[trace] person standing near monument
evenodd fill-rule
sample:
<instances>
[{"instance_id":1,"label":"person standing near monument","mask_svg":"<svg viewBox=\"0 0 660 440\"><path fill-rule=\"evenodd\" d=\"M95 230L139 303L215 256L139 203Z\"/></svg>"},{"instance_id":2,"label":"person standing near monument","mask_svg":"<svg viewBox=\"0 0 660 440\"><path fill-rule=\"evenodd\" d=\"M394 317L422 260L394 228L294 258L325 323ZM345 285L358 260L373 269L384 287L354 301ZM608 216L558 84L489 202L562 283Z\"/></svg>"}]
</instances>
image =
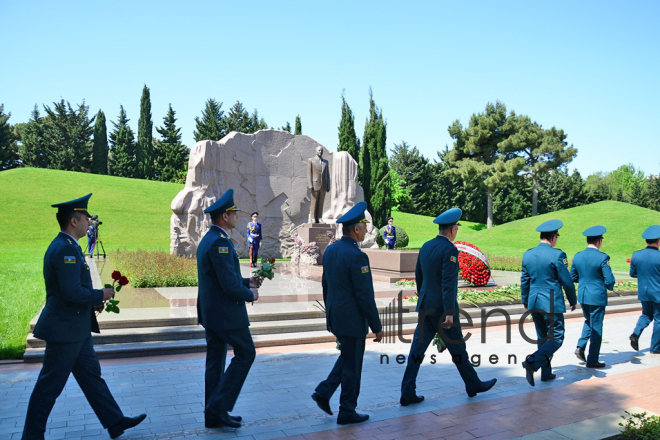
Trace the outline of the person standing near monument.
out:
<instances>
[{"instance_id":1,"label":"person standing near monument","mask_svg":"<svg viewBox=\"0 0 660 440\"><path fill-rule=\"evenodd\" d=\"M241 426L242 417L228 415L233 408L255 358L256 353L254 344L249 328L249 321L245 303L255 301L259 298L256 278L242 278L239 260L228 231L237 226L239 209L234 205L233 189L229 189L214 203L203 211L211 216L212 225L202 239L197 249L198 289L197 310L199 323L205 328L207 347L205 382L205 426L209 428L226 427L237 428ZM234 355L229 367L225 370L228 343L233 347Z\"/></svg>"},{"instance_id":2,"label":"person standing near monument","mask_svg":"<svg viewBox=\"0 0 660 440\"><path fill-rule=\"evenodd\" d=\"M363 241L366 234L366 219L364 213L367 207L366 202L360 202L336 221L343 226L343 235L340 240L332 244L326 249L323 260L322 288L326 311L327 329L335 335L340 345L341 353L327 379L320 383L311 397L322 410L333 416L328 402L341 383L340 407L337 422L341 425L365 422L370 415L356 413L357 401L359 395L366 336L370 327L375 336L374 342L379 342L383 335L381 323L374 297L373 285L368 256L359 249L359 243Z\"/></svg>"},{"instance_id":3,"label":"person standing near monument","mask_svg":"<svg viewBox=\"0 0 660 440\"><path fill-rule=\"evenodd\" d=\"M323 213L323 206L326 193L330 190L330 183L328 167L328 161L323 158L323 147L319 144L316 148L316 156L308 159L307 174L307 184L311 194L311 223L319 223Z\"/></svg>"},{"instance_id":4,"label":"person standing near monument","mask_svg":"<svg viewBox=\"0 0 660 440\"><path fill-rule=\"evenodd\" d=\"M388 221L388 225L384 227L383 237L387 250L393 250L396 244L396 229L393 225L393 219L394 218L390 217L386 220Z\"/></svg>"},{"instance_id":5,"label":"person standing near monument","mask_svg":"<svg viewBox=\"0 0 660 440\"><path fill-rule=\"evenodd\" d=\"M419 301L416 310L418 314L418 323L414 333L406 368L402 381L400 404L406 406L422 402L425 397L416 395L416 379L426 351L436 334L440 335L451 355L460 375L464 382L466 391L469 397L490 390L498 380L492 379L482 382L470 362L460 325L457 296L459 267L458 260L458 250L453 243L457 235L462 211L458 208L452 208L439 215L433 222L439 226L439 234L433 239L425 243L420 250L415 271Z\"/></svg>"},{"instance_id":6,"label":"person standing near monument","mask_svg":"<svg viewBox=\"0 0 660 440\"><path fill-rule=\"evenodd\" d=\"M642 304L642 313L630 338L632 349L639 351L639 338L643 330L653 321L654 323L650 352L660 355L660 234L660 225L653 225L646 229L641 237L646 240L647 247L633 253L630 265L630 276L638 279L638 298Z\"/></svg>"},{"instance_id":7,"label":"person standing near monument","mask_svg":"<svg viewBox=\"0 0 660 440\"><path fill-rule=\"evenodd\" d=\"M132 418L124 416L101 375L101 367L93 345L91 332L100 333L95 311L103 310L103 302L112 298L115 292L112 288L94 289L89 269L78 240L86 234L91 215L86 210L91 193L78 199L53 205L58 211L56 216L61 231L49 246L44 258L44 273L46 292L46 302L34 330L34 337L47 341L42 367L29 401L22 439L27 440L43 439L49 415L57 398L64 388L71 372L102 425L113 439L122 435L124 431L137 425L146 418L146 413Z\"/></svg>"},{"instance_id":8,"label":"person standing near monument","mask_svg":"<svg viewBox=\"0 0 660 440\"><path fill-rule=\"evenodd\" d=\"M558 231L564 224L559 220L550 220L537 227L535 231L540 232L540 245L525 252L523 256L521 282L521 297L524 308L538 311L531 314L537 333L539 343L538 349L521 364L526 371L526 378L530 385L534 386L534 374L539 368L542 370L541 381L549 381L555 379L556 375L552 373L551 360L554 353L562 346L564 337L564 314L566 310L562 287L571 306L571 311L575 310L577 302L574 284L567 267L568 261L565 252L555 248L559 235Z\"/></svg>"},{"instance_id":9,"label":"person standing near monument","mask_svg":"<svg viewBox=\"0 0 660 440\"><path fill-rule=\"evenodd\" d=\"M615 281L610 265L610 256L600 251L603 240L603 235L606 231L605 226L594 226L582 232L587 238L588 247L583 251L577 253L573 260L570 274L574 283L578 283L578 301L580 302L585 320L581 337L578 342L575 354L578 359L586 363L587 368L604 368L606 364L599 362L599 354L602 341L604 313L608 301L607 290L613 290ZM589 356L585 359L585 347L590 340Z\"/></svg>"},{"instance_id":10,"label":"person standing near monument","mask_svg":"<svg viewBox=\"0 0 660 440\"><path fill-rule=\"evenodd\" d=\"M257 267L258 252L260 245L260 241L262 240L261 225L258 221L258 212L254 211L251 215L252 221L247 224L247 241L249 249L249 255L251 267Z\"/></svg>"}]
</instances>

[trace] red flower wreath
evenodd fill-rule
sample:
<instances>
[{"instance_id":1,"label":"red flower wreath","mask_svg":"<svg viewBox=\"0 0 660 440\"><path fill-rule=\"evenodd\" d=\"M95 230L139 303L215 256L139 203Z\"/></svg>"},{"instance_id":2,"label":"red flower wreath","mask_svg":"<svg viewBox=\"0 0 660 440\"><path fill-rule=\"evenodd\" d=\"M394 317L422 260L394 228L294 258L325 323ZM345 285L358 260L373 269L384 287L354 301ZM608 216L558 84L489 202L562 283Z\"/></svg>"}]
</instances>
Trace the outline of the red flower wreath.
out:
<instances>
[{"instance_id":1,"label":"red flower wreath","mask_svg":"<svg viewBox=\"0 0 660 440\"><path fill-rule=\"evenodd\" d=\"M486 286L490 279L491 275L488 265L475 256L463 251L459 251L459 255L458 259L459 265L459 275L466 281L476 286ZM458 245L460 244L474 249L481 252L478 247L470 243L461 241L457 241L454 243Z\"/></svg>"}]
</instances>

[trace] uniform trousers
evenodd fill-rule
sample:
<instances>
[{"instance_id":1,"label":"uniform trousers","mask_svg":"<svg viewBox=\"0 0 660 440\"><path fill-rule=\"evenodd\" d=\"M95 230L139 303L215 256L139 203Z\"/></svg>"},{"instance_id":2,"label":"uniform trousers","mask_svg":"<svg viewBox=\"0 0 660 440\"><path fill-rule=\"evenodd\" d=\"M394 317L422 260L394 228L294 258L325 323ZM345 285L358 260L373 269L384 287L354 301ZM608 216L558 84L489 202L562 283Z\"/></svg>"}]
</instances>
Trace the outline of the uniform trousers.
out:
<instances>
[{"instance_id":1,"label":"uniform trousers","mask_svg":"<svg viewBox=\"0 0 660 440\"><path fill-rule=\"evenodd\" d=\"M551 360L554 353L562 346L564 338L564 317L562 313L552 314L552 321L548 318L549 314L539 313L532 313L531 315L536 328L537 336L539 341L549 336L547 340L539 345L537 350L527 358L527 363L531 365L536 372L540 367L542 373L542 380L548 380L552 373Z\"/></svg>"},{"instance_id":2,"label":"uniform trousers","mask_svg":"<svg viewBox=\"0 0 660 440\"><path fill-rule=\"evenodd\" d=\"M98 358L94 350L91 334L87 338L74 342L47 342L42 367L29 401L22 440L43 439L48 418L57 398L63 391L71 372L102 425L106 429L116 424L123 418L123 414L108 388L106 382L101 376L101 369Z\"/></svg>"},{"instance_id":3,"label":"uniform trousers","mask_svg":"<svg viewBox=\"0 0 660 440\"><path fill-rule=\"evenodd\" d=\"M259 247L260 247L260 243L258 242L253 242L249 244L249 252L251 263L252 264L256 265L257 263Z\"/></svg>"},{"instance_id":4,"label":"uniform trousers","mask_svg":"<svg viewBox=\"0 0 660 440\"><path fill-rule=\"evenodd\" d=\"M218 331L207 328L205 332L207 344L205 379L205 408L211 408L216 411L232 411L255 358L256 354L254 343L249 328L245 327L240 329ZM232 346L234 354L229 366L225 371L228 344Z\"/></svg>"},{"instance_id":5,"label":"uniform trousers","mask_svg":"<svg viewBox=\"0 0 660 440\"><path fill-rule=\"evenodd\" d=\"M581 304L585 321L583 326L582 333L577 345L584 350L588 344L586 343L590 341L588 356L586 362L590 364L594 364L598 362L602 340L603 328L603 322L605 311L605 306L600 306L585 304Z\"/></svg>"},{"instance_id":6,"label":"uniform trousers","mask_svg":"<svg viewBox=\"0 0 660 440\"><path fill-rule=\"evenodd\" d=\"M339 415L348 416L356 412L357 402L360 391L361 377L365 347L365 337L358 338L343 336L337 336L337 340L341 345L341 353L327 379L320 383L315 390L315 391L329 400L341 383L340 406Z\"/></svg>"},{"instance_id":7,"label":"uniform trousers","mask_svg":"<svg viewBox=\"0 0 660 440\"><path fill-rule=\"evenodd\" d=\"M389 242L386 242L386 249L391 250L393 250L395 245L395 242L393 241Z\"/></svg>"},{"instance_id":8,"label":"uniform trousers","mask_svg":"<svg viewBox=\"0 0 660 440\"><path fill-rule=\"evenodd\" d=\"M660 353L660 303L651 301L641 301L642 305L642 314L639 318L633 333L639 337L644 329L652 322L654 322L652 339L650 351L656 353Z\"/></svg>"}]
</instances>

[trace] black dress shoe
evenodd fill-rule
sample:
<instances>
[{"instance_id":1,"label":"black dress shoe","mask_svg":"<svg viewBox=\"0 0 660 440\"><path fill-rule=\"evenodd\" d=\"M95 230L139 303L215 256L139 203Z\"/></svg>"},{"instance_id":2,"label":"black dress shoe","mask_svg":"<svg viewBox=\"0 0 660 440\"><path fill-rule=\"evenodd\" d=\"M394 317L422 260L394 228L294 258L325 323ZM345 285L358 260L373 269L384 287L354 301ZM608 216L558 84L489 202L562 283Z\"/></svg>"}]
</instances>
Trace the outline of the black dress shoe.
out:
<instances>
[{"instance_id":1,"label":"black dress shoe","mask_svg":"<svg viewBox=\"0 0 660 440\"><path fill-rule=\"evenodd\" d=\"M532 366L528 363L523 361L522 365L523 367L526 371L526 378L528 382L531 386L535 386L534 378L534 374L535 372Z\"/></svg>"},{"instance_id":2,"label":"black dress shoe","mask_svg":"<svg viewBox=\"0 0 660 440\"><path fill-rule=\"evenodd\" d=\"M207 408L205 412L205 426L208 428L216 428L225 426L232 428L241 428L241 423L233 418L225 411L217 411L211 410Z\"/></svg>"},{"instance_id":3,"label":"black dress shoe","mask_svg":"<svg viewBox=\"0 0 660 440\"><path fill-rule=\"evenodd\" d=\"M556 374L551 374L550 376L544 379L545 378L541 378L541 381L544 382L552 381L552 380L556 379Z\"/></svg>"},{"instance_id":4,"label":"black dress shoe","mask_svg":"<svg viewBox=\"0 0 660 440\"><path fill-rule=\"evenodd\" d=\"M225 426L217 419L215 419L211 417L205 417L205 427L208 428L219 428L223 426ZM230 414L230 419L236 422L241 422L243 417L239 416L231 416Z\"/></svg>"},{"instance_id":5,"label":"black dress shoe","mask_svg":"<svg viewBox=\"0 0 660 440\"><path fill-rule=\"evenodd\" d=\"M631 343L631 347L636 351L639 351L638 341L639 337L635 334L632 334L629 338Z\"/></svg>"},{"instance_id":6,"label":"black dress shoe","mask_svg":"<svg viewBox=\"0 0 660 440\"><path fill-rule=\"evenodd\" d=\"M475 391L468 392L468 397L472 397L476 396L477 393L481 393L485 392L489 390L496 384L497 380L498 379L491 379L491 380L484 382L483 381L483 385L482 389Z\"/></svg>"},{"instance_id":7,"label":"black dress shoe","mask_svg":"<svg viewBox=\"0 0 660 440\"><path fill-rule=\"evenodd\" d=\"M416 404L421 402L424 401L424 396L420 396L415 395L408 397L403 397L403 395L400 399L400 404L403 406L407 406L410 404Z\"/></svg>"},{"instance_id":8,"label":"black dress shoe","mask_svg":"<svg viewBox=\"0 0 660 440\"><path fill-rule=\"evenodd\" d=\"M607 365L606 364L601 362L598 362L594 363L587 363L586 366L588 368L603 368Z\"/></svg>"},{"instance_id":9,"label":"black dress shoe","mask_svg":"<svg viewBox=\"0 0 660 440\"><path fill-rule=\"evenodd\" d=\"M135 417L123 417L119 422L112 426L108 428L108 432L111 438L114 439L124 434L125 430L135 427L139 424L146 418L146 414L142 414Z\"/></svg>"},{"instance_id":10,"label":"black dress shoe","mask_svg":"<svg viewBox=\"0 0 660 440\"><path fill-rule=\"evenodd\" d=\"M356 412L344 417L341 415L338 416L337 423L341 425L352 424L357 423L361 423L369 419L369 414L360 414Z\"/></svg>"},{"instance_id":11,"label":"black dress shoe","mask_svg":"<svg viewBox=\"0 0 660 440\"><path fill-rule=\"evenodd\" d=\"M329 400L324 396L316 392L311 395L313 400L317 403L318 407L328 414L333 416L333 413L331 409L329 404Z\"/></svg>"},{"instance_id":12,"label":"black dress shoe","mask_svg":"<svg viewBox=\"0 0 660 440\"><path fill-rule=\"evenodd\" d=\"M584 353L584 349L580 347L577 347L575 351L575 354L578 359L583 362L586 362L586 359Z\"/></svg>"}]
</instances>

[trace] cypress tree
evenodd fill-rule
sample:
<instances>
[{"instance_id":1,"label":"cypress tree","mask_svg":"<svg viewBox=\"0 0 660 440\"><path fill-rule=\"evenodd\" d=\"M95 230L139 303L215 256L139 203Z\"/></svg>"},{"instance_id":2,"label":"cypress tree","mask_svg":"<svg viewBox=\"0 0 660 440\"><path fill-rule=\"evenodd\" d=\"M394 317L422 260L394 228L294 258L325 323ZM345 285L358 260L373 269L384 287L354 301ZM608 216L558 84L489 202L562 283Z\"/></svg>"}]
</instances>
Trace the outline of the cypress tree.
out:
<instances>
[{"instance_id":1,"label":"cypress tree","mask_svg":"<svg viewBox=\"0 0 660 440\"><path fill-rule=\"evenodd\" d=\"M212 98L210 98L206 101L204 110L202 112L202 118L195 117L196 128L194 131L194 138L196 142L207 140L218 141L224 137L227 133L226 129L224 112L221 108L223 103L219 103Z\"/></svg>"},{"instance_id":2,"label":"cypress tree","mask_svg":"<svg viewBox=\"0 0 660 440\"><path fill-rule=\"evenodd\" d=\"M108 174L108 149L107 130L106 117L101 109L97 114L94 132L92 166L92 172L98 174Z\"/></svg>"},{"instance_id":3,"label":"cypress tree","mask_svg":"<svg viewBox=\"0 0 660 440\"><path fill-rule=\"evenodd\" d=\"M140 115L138 123L138 131L136 149L137 173L137 177L145 179L149 179L153 178L153 168L154 158L152 140L153 123L152 120L150 96L150 92L148 87L144 84L140 105Z\"/></svg>"},{"instance_id":4,"label":"cypress tree","mask_svg":"<svg viewBox=\"0 0 660 440\"><path fill-rule=\"evenodd\" d=\"M295 130L294 134L297 135L302 135L302 128L301 119L299 115L297 115L295 121Z\"/></svg>"},{"instance_id":5,"label":"cypress tree","mask_svg":"<svg viewBox=\"0 0 660 440\"><path fill-rule=\"evenodd\" d=\"M48 149L46 148L44 134L44 122L40 115L37 105L35 104L30 120L25 125L22 130L22 136L20 150L20 155L23 166L29 167L48 168L50 164L50 159Z\"/></svg>"},{"instance_id":6,"label":"cypress tree","mask_svg":"<svg viewBox=\"0 0 660 440\"><path fill-rule=\"evenodd\" d=\"M118 123L113 123L114 127L113 131L110 135L111 155L110 160L110 174L116 176L133 178L137 177L136 154L136 145L134 139L134 134L129 125L125 110L120 105L120 111Z\"/></svg>"},{"instance_id":7,"label":"cypress tree","mask_svg":"<svg viewBox=\"0 0 660 440\"><path fill-rule=\"evenodd\" d=\"M365 202L367 203L368 211L373 214L373 209L371 205L371 179L372 175L371 166L371 149L375 148L376 136L375 119L377 116L376 114L375 103L372 97L371 89L369 89L370 101L370 115L365 124L362 146L359 152L359 176L358 174L359 183L363 189ZM375 227L379 228L379 224L375 224Z\"/></svg>"},{"instance_id":8,"label":"cypress tree","mask_svg":"<svg viewBox=\"0 0 660 440\"><path fill-rule=\"evenodd\" d=\"M342 95L342 114L339 129L339 143L337 151L347 151L359 165L360 159L359 155L360 149L360 142L356 135L354 125L354 116L352 111L348 105L343 94Z\"/></svg>"},{"instance_id":9,"label":"cypress tree","mask_svg":"<svg viewBox=\"0 0 660 440\"><path fill-rule=\"evenodd\" d=\"M289 122L287 121L285 126L281 127L280 130L289 132L290 134L291 132L291 126Z\"/></svg>"},{"instance_id":10,"label":"cypress tree","mask_svg":"<svg viewBox=\"0 0 660 440\"><path fill-rule=\"evenodd\" d=\"M180 172L186 170L189 156L189 151L187 147L181 143L181 129L176 127L176 120L175 113L170 103L167 115L163 119L164 126L155 129L162 136L162 140L158 144L158 154L156 162L156 173L158 180L172 182L177 178Z\"/></svg>"}]
</instances>

